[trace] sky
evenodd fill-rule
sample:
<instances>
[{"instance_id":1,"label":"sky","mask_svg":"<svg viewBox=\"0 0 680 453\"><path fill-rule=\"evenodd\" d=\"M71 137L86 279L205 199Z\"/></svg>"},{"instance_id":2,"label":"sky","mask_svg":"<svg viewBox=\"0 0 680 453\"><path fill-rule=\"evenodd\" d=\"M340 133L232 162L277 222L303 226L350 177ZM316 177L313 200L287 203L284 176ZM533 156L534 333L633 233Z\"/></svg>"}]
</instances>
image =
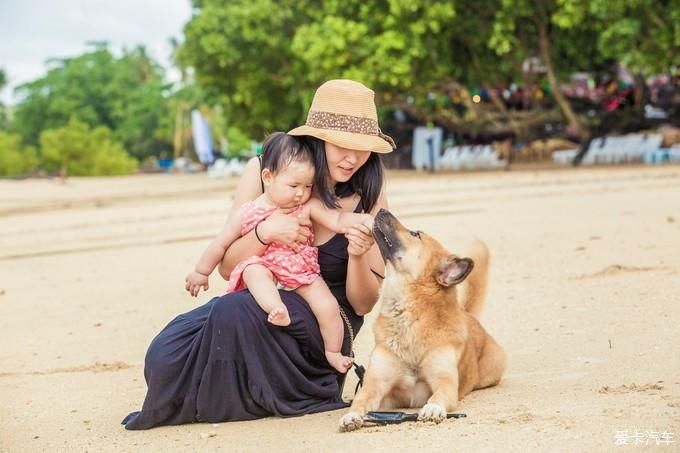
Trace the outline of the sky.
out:
<instances>
[{"instance_id":1,"label":"sky","mask_svg":"<svg viewBox=\"0 0 680 453\"><path fill-rule=\"evenodd\" d=\"M110 49L118 54L122 48L132 48L140 44L145 45L149 54L157 61L168 67L171 50L169 39L174 36L181 39L183 26L191 17L191 0L0 0L0 65L10 82L0 94L0 100L6 104L14 104L13 88L21 84L42 77L48 71L45 62L49 59L76 56L88 50L85 42L106 40L110 43ZM176 78L176 73L169 72L168 79Z\"/></svg>"}]
</instances>

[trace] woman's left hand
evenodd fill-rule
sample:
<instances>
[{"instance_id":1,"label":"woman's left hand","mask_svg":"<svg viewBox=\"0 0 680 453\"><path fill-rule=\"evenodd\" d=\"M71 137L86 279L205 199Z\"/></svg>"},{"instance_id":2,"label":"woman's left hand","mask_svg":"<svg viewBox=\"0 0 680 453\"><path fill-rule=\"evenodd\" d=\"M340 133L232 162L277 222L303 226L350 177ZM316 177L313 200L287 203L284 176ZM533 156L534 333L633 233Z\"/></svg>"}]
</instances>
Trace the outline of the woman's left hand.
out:
<instances>
[{"instance_id":1,"label":"woman's left hand","mask_svg":"<svg viewBox=\"0 0 680 453\"><path fill-rule=\"evenodd\" d=\"M374 243L374 240L371 229L367 225L359 223L350 228L345 228L342 232L348 240L348 255L359 256L363 255L370 250Z\"/></svg>"}]
</instances>

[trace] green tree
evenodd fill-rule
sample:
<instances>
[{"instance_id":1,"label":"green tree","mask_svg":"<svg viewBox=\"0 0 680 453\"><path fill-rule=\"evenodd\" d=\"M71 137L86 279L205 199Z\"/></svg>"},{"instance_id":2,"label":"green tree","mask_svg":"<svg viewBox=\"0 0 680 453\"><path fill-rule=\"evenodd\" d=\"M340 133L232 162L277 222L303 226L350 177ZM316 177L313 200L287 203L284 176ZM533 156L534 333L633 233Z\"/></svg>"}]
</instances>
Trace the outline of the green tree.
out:
<instances>
[{"instance_id":1,"label":"green tree","mask_svg":"<svg viewBox=\"0 0 680 453\"><path fill-rule=\"evenodd\" d=\"M673 65L677 65L680 60L680 1L676 0L661 2L653 0L559 0L560 6L553 19L558 26L566 30L579 30L586 23L596 24L599 30L595 42L599 53L603 58L622 63L636 76L636 89L644 86L644 75L668 73ZM636 95L638 106L641 102L642 94L639 89Z\"/></svg>"},{"instance_id":2,"label":"green tree","mask_svg":"<svg viewBox=\"0 0 680 453\"><path fill-rule=\"evenodd\" d=\"M309 16L318 5L314 6L312 2L288 0L236 0L227 2L223 0L194 0L194 17L185 27L185 40L180 53L180 59L187 65L196 69L196 81L200 86L218 93L227 121L239 120L237 126L251 136L261 137L269 131L291 128L304 114L304 90L313 88L305 86L305 65L291 51L291 42L299 25L309 20Z\"/></svg>"},{"instance_id":3,"label":"green tree","mask_svg":"<svg viewBox=\"0 0 680 453\"><path fill-rule=\"evenodd\" d=\"M6 129L8 125L8 121L6 108L1 100L0 103L0 130ZM0 68L0 93L3 91L8 82L6 74L3 69Z\"/></svg>"},{"instance_id":4,"label":"green tree","mask_svg":"<svg viewBox=\"0 0 680 453\"><path fill-rule=\"evenodd\" d=\"M472 133L483 128L525 130L532 124L562 116L575 129L583 133L584 125L559 87L575 71L597 71L618 60L635 67L641 60L650 71L659 70L678 58L678 0L659 2L647 0L480 0L472 6L456 0L383 0L367 2L356 0L301 1L245 0L193 0L195 14L185 28L185 40L179 53L186 66L194 67L198 83L216 93L224 108L228 124L242 127L249 135L260 137L270 130L286 129L304 121L305 109L319 83L332 78L353 78L377 90L383 114L395 108L407 111L423 122L435 122ZM510 112L491 88L524 78L523 62L537 58L546 75L532 75L524 84L547 84L547 90L559 107L547 112ZM470 89L486 89L493 103L473 104ZM653 28L658 28L642 37L635 34Z\"/></svg>"},{"instance_id":5,"label":"green tree","mask_svg":"<svg viewBox=\"0 0 680 453\"><path fill-rule=\"evenodd\" d=\"M567 122L574 130L583 135L585 133L584 128L568 100L563 95L560 88L558 78L560 71L567 72L576 69L568 59L563 60L555 58L555 47L552 43L567 38L559 35L559 25L553 18L560 15L561 9L569 7L569 2L561 0L501 0L501 7L497 12L492 35L488 43L501 57L510 54L520 55L526 58L538 56L545 69L551 92Z\"/></svg>"},{"instance_id":6,"label":"green tree","mask_svg":"<svg viewBox=\"0 0 680 453\"><path fill-rule=\"evenodd\" d=\"M250 152L252 140L238 128L233 126L227 129L226 139L227 139L229 148L228 153L228 157L234 157L249 153Z\"/></svg>"},{"instance_id":7,"label":"green tree","mask_svg":"<svg viewBox=\"0 0 680 453\"><path fill-rule=\"evenodd\" d=\"M186 64L195 67L198 82L218 92L225 105L225 115L252 136L261 136L270 131L290 128L302 122L314 90L321 82L333 78L350 78L364 82L383 96L381 103L408 109L425 121L446 111L451 121L462 121L452 109L441 108L440 104L431 105L428 95L448 96L476 78L503 80L504 65L492 66L493 53L486 45L493 16L497 0L481 0L479 8L457 8L457 2L438 0L394 0L371 2L329 0L325 2L256 0L251 1L195 0L195 15L185 28L186 40L180 53ZM475 56L475 67L467 63L471 54Z\"/></svg>"},{"instance_id":8,"label":"green tree","mask_svg":"<svg viewBox=\"0 0 680 453\"><path fill-rule=\"evenodd\" d=\"M596 21L602 30L596 41L602 55L622 63L634 71L643 71L651 74L666 73L672 65L677 64L680 58L680 1L676 0L665 1L645 0L559 0L561 7L554 17L554 22L564 28L574 28L585 22Z\"/></svg>"},{"instance_id":9,"label":"green tree","mask_svg":"<svg viewBox=\"0 0 680 453\"><path fill-rule=\"evenodd\" d=\"M424 0L412 1L393 0L386 2L346 2L336 1L326 2L317 11L313 21L300 26L293 40L292 48L297 58L306 64L305 78L312 87L329 78L350 78L358 80L375 89L391 100L393 96L412 95L416 99L421 99L431 90L440 88L445 80L460 79L462 68L451 68L454 50L449 46L447 28L455 19L456 11L452 2Z\"/></svg>"},{"instance_id":10,"label":"green tree","mask_svg":"<svg viewBox=\"0 0 680 453\"><path fill-rule=\"evenodd\" d=\"M172 113L165 92L171 87L163 81L164 71L162 67L148 56L144 47L140 46L132 50L126 51L116 62L116 71L107 91L111 101L111 109L113 138L122 143L131 154L140 160L151 155L159 156L160 152L171 148L173 123Z\"/></svg>"},{"instance_id":11,"label":"green tree","mask_svg":"<svg viewBox=\"0 0 680 453\"><path fill-rule=\"evenodd\" d=\"M499 7L498 0L479 0L473 9L460 2L433 0L390 0L385 2L325 2L317 11L313 21L300 26L293 40L293 49L297 57L305 62L306 76L312 86L332 77L345 77L359 80L374 88L382 97L381 104L407 111L424 122L436 122L454 129L468 129L476 123L494 122L492 112L506 114L504 104L491 91L493 103L492 111L474 104L467 87L491 88L497 84L507 82L522 62L511 59L499 59L487 45L495 18L494 13Z\"/></svg>"},{"instance_id":12,"label":"green tree","mask_svg":"<svg viewBox=\"0 0 680 453\"><path fill-rule=\"evenodd\" d=\"M16 134L11 134L0 131L0 176L15 176L24 175L33 171L36 167L38 162L35 151L32 147L24 147L21 143L21 137Z\"/></svg>"},{"instance_id":13,"label":"green tree","mask_svg":"<svg viewBox=\"0 0 680 453\"><path fill-rule=\"evenodd\" d=\"M43 131L40 137L43 167L48 171L58 171L63 177L72 176L120 175L133 173L137 167L137 161L128 155L123 146L113 140L111 132L108 128L101 126L92 129L85 123L73 118L64 127Z\"/></svg>"},{"instance_id":14,"label":"green tree","mask_svg":"<svg viewBox=\"0 0 680 453\"><path fill-rule=\"evenodd\" d=\"M91 43L93 50L77 57L50 61L50 68L44 77L20 86L17 93L21 101L17 104L12 129L21 134L26 143L36 144L42 131L63 126L73 117L93 127L101 125L110 129L115 139L119 141L136 157L140 159L153 154L157 154L171 144L171 118L164 92L168 88L163 82L164 70L148 56L142 46L125 52L117 59L108 49L106 43Z\"/></svg>"}]
</instances>

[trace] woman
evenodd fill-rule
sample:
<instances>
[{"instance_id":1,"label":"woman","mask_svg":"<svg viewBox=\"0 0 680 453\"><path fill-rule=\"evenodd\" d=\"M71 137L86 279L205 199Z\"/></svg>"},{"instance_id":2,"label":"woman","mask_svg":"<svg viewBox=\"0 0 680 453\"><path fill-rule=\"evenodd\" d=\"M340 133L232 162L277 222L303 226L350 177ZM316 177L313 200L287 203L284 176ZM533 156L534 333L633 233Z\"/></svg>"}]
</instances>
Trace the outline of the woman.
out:
<instances>
[{"instance_id":1,"label":"woman","mask_svg":"<svg viewBox=\"0 0 680 453\"><path fill-rule=\"evenodd\" d=\"M314 315L301 297L292 292L282 292L281 296L290 313L291 325L284 327L272 326L247 290L212 299L204 305L177 317L152 341L145 359L145 375L148 391L141 411L129 414L122 422L127 429L146 429L161 425L255 419L270 416L294 416L346 407L341 395L344 375L338 374L325 360L323 341ZM287 133L305 141L315 154L316 194L328 207L349 211L376 212L387 205L383 193L383 170L378 154L392 151L395 143L380 131L372 91L359 83L347 80L335 80L324 83L316 92L305 124ZM320 272L338 301L345 323L343 354L350 354L352 339L363 323L363 317L376 303L384 265L368 227L357 225L340 236L318 227L315 232L315 244L319 247ZM273 214L255 230L239 239L230 246L220 267L220 274L227 279L235 264L252 255L262 253L267 243L275 241L293 246L306 239L311 226L284 214ZM249 163L238 187L230 215L237 215L241 204L262 194L259 160L253 159Z\"/></svg>"}]
</instances>

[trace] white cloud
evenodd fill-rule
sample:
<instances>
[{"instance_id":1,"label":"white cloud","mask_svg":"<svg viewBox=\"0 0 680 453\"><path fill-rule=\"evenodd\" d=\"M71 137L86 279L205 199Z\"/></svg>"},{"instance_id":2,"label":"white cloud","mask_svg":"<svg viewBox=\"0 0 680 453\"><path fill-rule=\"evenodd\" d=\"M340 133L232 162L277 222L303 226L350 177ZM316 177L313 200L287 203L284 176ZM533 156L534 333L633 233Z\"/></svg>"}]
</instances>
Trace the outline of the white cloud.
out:
<instances>
[{"instance_id":1,"label":"white cloud","mask_svg":"<svg viewBox=\"0 0 680 453\"><path fill-rule=\"evenodd\" d=\"M45 63L49 58L60 58L78 55L87 50L87 41L109 41L112 51L120 51L123 47L132 48L140 44L146 45L149 55L167 67L171 50L168 39L181 36L183 26L191 17L191 0L62 0L58 1L32 0L2 0L0 11L0 66L7 74L9 84L0 95L0 99L7 104L13 103L13 87L43 76L47 69Z\"/></svg>"}]
</instances>

